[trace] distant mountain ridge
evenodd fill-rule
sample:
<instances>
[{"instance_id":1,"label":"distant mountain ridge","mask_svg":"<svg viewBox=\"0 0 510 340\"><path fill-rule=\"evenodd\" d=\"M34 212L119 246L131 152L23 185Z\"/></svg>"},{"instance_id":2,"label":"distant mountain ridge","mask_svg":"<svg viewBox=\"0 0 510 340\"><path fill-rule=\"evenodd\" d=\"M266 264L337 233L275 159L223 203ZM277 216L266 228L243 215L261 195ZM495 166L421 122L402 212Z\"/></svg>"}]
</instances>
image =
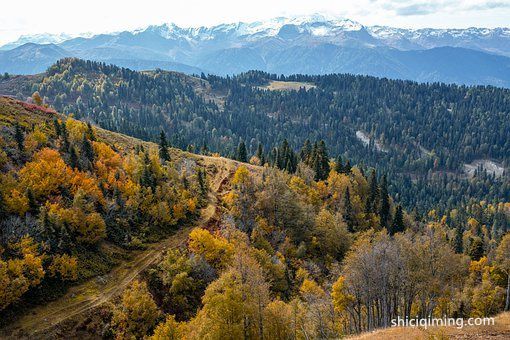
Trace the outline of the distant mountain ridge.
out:
<instances>
[{"instance_id":1,"label":"distant mountain ridge","mask_svg":"<svg viewBox=\"0 0 510 340\"><path fill-rule=\"evenodd\" d=\"M398 28L386 26L366 26L351 20L325 16L318 14L313 15L293 17L279 17L268 20L248 23L242 22L223 24L207 27L180 27L172 23L159 25L151 25L141 29L103 34L93 35L89 33L74 37L64 34L42 34L22 36L16 41L0 47L3 50L15 48L29 42L41 44L53 43L57 44L72 40L76 42L85 39L97 39L104 41L106 37L117 37L121 38L127 35L141 36L153 33L166 40L195 42L218 41L222 38L232 40L238 38L248 42L270 37L281 36L294 27L299 34L308 34L322 41L327 41L333 38L340 38L348 32L358 32L358 39L367 38L364 42L368 44L373 43L403 50L426 49L448 46L475 49L502 55L510 56L510 27L488 28L482 28L472 27L464 29L435 29L431 28L413 29ZM342 39L336 39L331 43L342 43Z\"/></svg>"},{"instance_id":2,"label":"distant mountain ridge","mask_svg":"<svg viewBox=\"0 0 510 340\"><path fill-rule=\"evenodd\" d=\"M55 61L53 48L58 47L61 55L113 63L138 70L160 68L188 73L210 73L222 75L238 73L253 69L285 74L297 73L320 74L343 72L413 80L425 82L434 81L467 84L492 85L510 87L510 28L426 29L404 29L379 26L368 27L352 20L317 15L286 18L281 17L268 20L248 23L243 22L204 27L183 28L173 24L153 25L137 30L58 40L62 37L46 37L47 42L60 41L44 54L41 44L16 46L31 40L27 37L8 45L13 49L0 51L0 72L25 74L43 71ZM29 58L28 49L37 49L37 58ZM44 42L44 38L38 35L36 42Z\"/></svg>"}]
</instances>

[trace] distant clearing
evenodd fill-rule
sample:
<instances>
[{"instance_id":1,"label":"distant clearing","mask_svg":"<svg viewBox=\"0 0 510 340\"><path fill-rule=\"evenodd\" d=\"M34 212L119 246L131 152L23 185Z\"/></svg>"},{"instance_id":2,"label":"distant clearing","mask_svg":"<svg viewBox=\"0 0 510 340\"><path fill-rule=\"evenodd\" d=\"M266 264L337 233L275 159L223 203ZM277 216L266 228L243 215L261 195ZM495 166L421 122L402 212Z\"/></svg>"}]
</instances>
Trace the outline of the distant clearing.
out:
<instances>
[{"instance_id":1,"label":"distant clearing","mask_svg":"<svg viewBox=\"0 0 510 340\"><path fill-rule=\"evenodd\" d=\"M488 174L495 175L495 177L501 177L505 171L504 167L490 160L476 160L469 164L464 164L464 169L465 173L472 177L474 176L477 169L482 171L486 170Z\"/></svg>"},{"instance_id":2,"label":"distant clearing","mask_svg":"<svg viewBox=\"0 0 510 340\"><path fill-rule=\"evenodd\" d=\"M358 130L357 132L356 130L356 137L366 146L368 146L370 144L371 138L369 135L362 131ZM380 142L376 140L374 140L375 147L378 151L383 152L388 152Z\"/></svg>"},{"instance_id":3,"label":"distant clearing","mask_svg":"<svg viewBox=\"0 0 510 340\"><path fill-rule=\"evenodd\" d=\"M299 90L301 88L305 88L303 89L308 90L317 86L311 83L302 82L282 81L272 81L267 85L260 88L265 89L266 89L274 91Z\"/></svg>"}]
</instances>

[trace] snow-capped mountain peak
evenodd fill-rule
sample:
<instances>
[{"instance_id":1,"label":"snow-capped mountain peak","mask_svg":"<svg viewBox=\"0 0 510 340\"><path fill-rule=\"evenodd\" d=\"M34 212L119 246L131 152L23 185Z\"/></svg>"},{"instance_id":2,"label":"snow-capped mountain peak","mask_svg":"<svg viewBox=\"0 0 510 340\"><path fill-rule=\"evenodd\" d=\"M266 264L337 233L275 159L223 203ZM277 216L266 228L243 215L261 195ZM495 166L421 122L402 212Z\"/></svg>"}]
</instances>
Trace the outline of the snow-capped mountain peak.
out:
<instances>
[{"instance_id":1,"label":"snow-capped mountain peak","mask_svg":"<svg viewBox=\"0 0 510 340\"><path fill-rule=\"evenodd\" d=\"M290 25L297 27L298 31L316 36L324 36L333 35L341 31L360 31L364 26L352 20L318 14L313 15L286 17L278 17L261 21L228 23L211 26L191 27L180 27L172 23L165 24L157 26L149 26L143 29L139 29L132 32L134 34L139 34L148 31L155 32L167 39L179 39L205 41L214 39L220 36L243 37L261 38L262 37L272 37L278 35L282 27Z\"/></svg>"},{"instance_id":2,"label":"snow-capped mountain peak","mask_svg":"<svg viewBox=\"0 0 510 340\"><path fill-rule=\"evenodd\" d=\"M2 46L2 50L8 50L28 43L43 44L57 44L69 39L73 37L65 33L57 34L41 33L43 34L25 35L21 35L17 40Z\"/></svg>"}]
</instances>

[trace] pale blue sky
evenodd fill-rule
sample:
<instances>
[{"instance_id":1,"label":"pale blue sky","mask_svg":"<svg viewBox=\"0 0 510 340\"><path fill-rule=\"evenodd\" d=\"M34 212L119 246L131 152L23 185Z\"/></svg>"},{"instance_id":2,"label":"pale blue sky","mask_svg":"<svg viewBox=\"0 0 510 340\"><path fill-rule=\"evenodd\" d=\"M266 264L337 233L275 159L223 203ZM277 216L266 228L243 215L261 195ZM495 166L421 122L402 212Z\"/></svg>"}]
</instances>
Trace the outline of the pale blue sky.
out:
<instances>
[{"instance_id":1,"label":"pale blue sky","mask_svg":"<svg viewBox=\"0 0 510 340\"><path fill-rule=\"evenodd\" d=\"M437 28L454 27L494 27L510 25L510 0L338 0L251 0L247 1L215 0L204 1L192 0L135 0L89 0L85 1L53 0L40 1L30 0L7 0L2 3L0 14L0 44L15 40L22 34L53 33L64 32L74 34L84 32L99 33L139 28L151 24L173 22L181 26L208 26L220 23L229 22L262 20L277 16L298 15L320 13L339 16L358 21L365 25L386 25L400 27L433 27Z\"/></svg>"}]
</instances>

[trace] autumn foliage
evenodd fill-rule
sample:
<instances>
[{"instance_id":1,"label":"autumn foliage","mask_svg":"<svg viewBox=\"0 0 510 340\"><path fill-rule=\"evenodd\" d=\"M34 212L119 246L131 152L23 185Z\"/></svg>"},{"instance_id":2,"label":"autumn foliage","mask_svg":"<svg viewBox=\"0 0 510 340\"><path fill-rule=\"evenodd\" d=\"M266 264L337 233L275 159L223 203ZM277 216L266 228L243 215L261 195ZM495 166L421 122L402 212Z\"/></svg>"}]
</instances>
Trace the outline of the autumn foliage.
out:
<instances>
[{"instance_id":1,"label":"autumn foliage","mask_svg":"<svg viewBox=\"0 0 510 340\"><path fill-rule=\"evenodd\" d=\"M185 221L196 213L203 203L203 182L199 188L196 168L188 167L184 171L175 163L160 161L156 146L129 145L112 143L106 133L106 140L99 137L97 128L72 118L58 115L51 109L44 107L41 99L39 105L17 102L13 100L0 99L9 123L0 130L0 239L0 310L5 309L22 298L29 290L47 280L53 282L72 282L105 272L113 261L101 250L100 243L109 242L126 249L140 248L146 240L154 240L171 231L176 224Z\"/></svg>"}]
</instances>

